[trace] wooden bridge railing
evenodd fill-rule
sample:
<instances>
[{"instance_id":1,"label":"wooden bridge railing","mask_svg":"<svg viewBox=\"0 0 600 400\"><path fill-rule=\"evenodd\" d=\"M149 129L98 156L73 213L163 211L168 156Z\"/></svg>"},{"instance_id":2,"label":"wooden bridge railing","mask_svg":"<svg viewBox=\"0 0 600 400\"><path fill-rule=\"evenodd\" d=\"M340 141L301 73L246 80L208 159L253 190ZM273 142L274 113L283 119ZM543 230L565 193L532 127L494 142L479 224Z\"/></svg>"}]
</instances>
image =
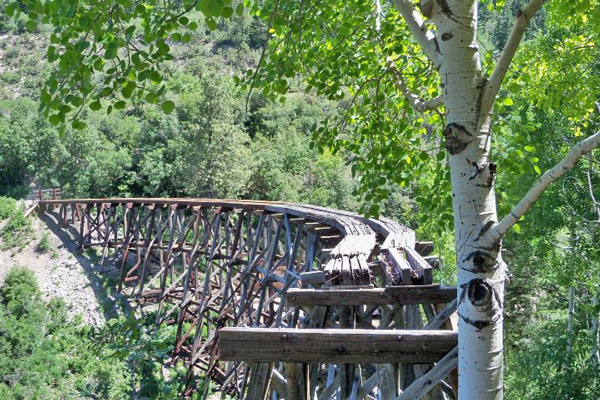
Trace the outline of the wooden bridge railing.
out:
<instances>
[{"instance_id":1,"label":"wooden bridge railing","mask_svg":"<svg viewBox=\"0 0 600 400\"><path fill-rule=\"evenodd\" d=\"M272 202L204 199L77 199L41 200L39 212L54 211L63 226L76 229L81 247L98 246L102 248L102 260L112 248L118 253L120 273L119 289L155 311L157 324L169 323L178 325L172 362L184 361L189 369L186 394L192 393L199 375L217 383L221 390L244 399L274 398L281 399L309 398L327 399L338 393L344 398L394 399L403 392L416 392L437 400L454 396L450 371L455 367L456 334L443 330L455 309L455 289L432 285L432 258L424 258L432 249L427 243L415 243L414 232L402 225L386 219L366 219L356 214L312 206ZM248 343L251 338L269 348L268 352ZM319 345L323 351L301 351ZM433 366L441 358L446 361Z\"/></svg>"},{"instance_id":2,"label":"wooden bridge railing","mask_svg":"<svg viewBox=\"0 0 600 400\"><path fill-rule=\"evenodd\" d=\"M62 199L63 193L62 188L54 188L44 189L41 188L37 189L31 189L31 192L27 199L35 202L42 200L58 200Z\"/></svg>"}]
</instances>

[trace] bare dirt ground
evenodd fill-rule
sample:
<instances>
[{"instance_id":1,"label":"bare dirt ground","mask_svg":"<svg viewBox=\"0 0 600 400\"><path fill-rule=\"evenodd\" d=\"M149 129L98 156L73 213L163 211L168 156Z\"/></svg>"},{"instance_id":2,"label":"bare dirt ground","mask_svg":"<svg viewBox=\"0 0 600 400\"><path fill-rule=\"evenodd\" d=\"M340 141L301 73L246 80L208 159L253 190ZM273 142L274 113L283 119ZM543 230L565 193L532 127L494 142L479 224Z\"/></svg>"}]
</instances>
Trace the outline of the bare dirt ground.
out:
<instances>
[{"instance_id":1,"label":"bare dirt ground","mask_svg":"<svg viewBox=\"0 0 600 400\"><path fill-rule=\"evenodd\" d=\"M56 224L56 216L50 213L38 218L35 214L30 217L33 228L29 242L21 249L0 250L0 284L11 267L20 266L26 267L35 272L44 299L48 300L55 297L62 297L68 306L70 316L81 315L84 323L98 326L104 323L106 319L116 315L123 308L127 309L130 305L123 296L114 290L114 284L119 273L114 260L109 258L105 261L104 265L100 265L100 257L94 248L85 252L80 251L72 236ZM50 244L50 250L42 253L37 248L44 233L47 233Z\"/></svg>"}]
</instances>

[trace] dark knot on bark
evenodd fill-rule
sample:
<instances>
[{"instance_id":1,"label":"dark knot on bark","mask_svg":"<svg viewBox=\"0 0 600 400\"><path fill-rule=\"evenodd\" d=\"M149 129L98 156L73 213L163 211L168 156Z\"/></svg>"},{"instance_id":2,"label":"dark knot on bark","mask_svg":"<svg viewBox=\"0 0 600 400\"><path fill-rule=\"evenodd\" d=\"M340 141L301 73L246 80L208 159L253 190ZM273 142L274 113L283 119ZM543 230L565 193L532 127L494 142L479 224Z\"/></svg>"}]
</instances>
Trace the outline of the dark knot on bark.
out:
<instances>
[{"instance_id":1,"label":"dark knot on bark","mask_svg":"<svg viewBox=\"0 0 600 400\"><path fill-rule=\"evenodd\" d=\"M480 250L476 250L468 255L464 260L464 262L471 262L473 267L469 270L474 273L486 273L491 272L497 269L499 265L496 258Z\"/></svg>"},{"instance_id":2,"label":"dark knot on bark","mask_svg":"<svg viewBox=\"0 0 600 400\"><path fill-rule=\"evenodd\" d=\"M484 307L490 303L493 290L489 283L482 279L473 279L469 284L467 291L467 295L472 304L477 307Z\"/></svg>"},{"instance_id":3,"label":"dark knot on bark","mask_svg":"<svg viewBox=\"0 0 600 400\"><path fill-rule=\"evenodd\" d=\"M444 136L446 140L446 148L451 155L460 154L473 140L473 135L463 126L459 124L455 123L451 123L446 126L444 132Z\"/></svg>"},{"instance_id":4,"label":"dark knot on bark","mask_svg":"<svg viewBox=\"0 0 600 400\"><path fill-rule=\"evenodd\" d=\"M474 185L487 188L491 188L494 182L494 179L497 172L497 165L492 162L486 162L478 164L476 161L471 164L475 167L475 172L469 179L469 181L474 181Z\"/></svg>"}]
</instances>

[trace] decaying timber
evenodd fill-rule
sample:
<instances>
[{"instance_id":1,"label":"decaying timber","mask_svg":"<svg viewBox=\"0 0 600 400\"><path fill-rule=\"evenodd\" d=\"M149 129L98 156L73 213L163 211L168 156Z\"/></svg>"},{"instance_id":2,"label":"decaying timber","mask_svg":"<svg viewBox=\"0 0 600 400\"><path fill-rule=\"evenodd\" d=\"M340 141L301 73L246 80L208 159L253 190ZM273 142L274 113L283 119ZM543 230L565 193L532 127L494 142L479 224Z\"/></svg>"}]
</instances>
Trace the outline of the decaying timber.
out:
<instances>
[{"instance_id":1,"label":"decaying timber","mask_svg":"<svg viewBox=\"0 0 600 400\"><path fill-rule=\"evenodd\" d=\"M352 398L357 399L394 398L404 391L422 393L430 399L453 398L452 380L448 377L454 358L444 357L456 346L456 333L438 330L449 327L448 321L455 309L455 289L432 285L432 266L424 258L433 248L425 242L416 245L414 232L400 224L386 219L368 219L353 213L306 205L241 200L136 198L132 199L69 199L40 201L38 212L54 211L63 227L76 230L80 247L100 246L103 260L113 248L120 258L121 277L118 288L155 311L157 324L166 323L178 325L172 363L182 361L189 367L186 395L195 390L198 379L214 380L220 390L240 398L307 399ZM443 367L433 367L442 357L446 360Z\"/></svg>"}]
</instances>

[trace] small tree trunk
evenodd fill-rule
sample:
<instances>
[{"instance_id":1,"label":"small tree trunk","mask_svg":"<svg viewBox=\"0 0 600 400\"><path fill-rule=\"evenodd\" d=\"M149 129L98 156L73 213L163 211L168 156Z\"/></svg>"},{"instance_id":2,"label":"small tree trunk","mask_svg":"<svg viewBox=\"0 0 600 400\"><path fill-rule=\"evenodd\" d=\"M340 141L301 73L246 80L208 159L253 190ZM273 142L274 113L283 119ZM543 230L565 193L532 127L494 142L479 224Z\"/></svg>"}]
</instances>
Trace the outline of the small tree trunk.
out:
<instances>
[{"instance_id":1,"label":"small tree trunk","mask_svg":"<svg viewBox=\"0 0 600 400\"><path fill-rule=\"evenodd\" d=\"M570 286L569 291L568 317L567 336L567 359L570 363L572 353L573 341L573 334L574 314L574 310L575 288Z\"/></svg>"},{"instance_id":2,"label":"small tree trunk","mask_svg":"<svg viewBox=\"0 0 600 400\"><path fill-rule=\"evenodd\" d=\"M597 369L600 364L600 336L599 315L597 314L593 314L595 315L591 318L590 331L593 342L591 348L591 360L593 364ZM595 310L598 303L598 297L594 296L591 300Z\"/></svg>"},{"instance_id":3,"label":"small tree trunk","mask_svg":"<svg viewBox=\"0 0 600 400\"><path fill-rule=\"evenodd\" d=\"M491 162L490 149L491 136L490 125L490 114L481 115L481 106L486 80L482 77L477 40L477 1L451 0L442 2L430 2L432 19L437 26L439 53L438 65L446 110L446 127L444 132L449 158L453 203L458 286L459 384L459 398L483 400L502 399L503 393L503 309L505 268L501 258L499 241L488 238L485 234L497 221L496 203L494 187L495 164Z\"/></svg>"}]
</instances>

